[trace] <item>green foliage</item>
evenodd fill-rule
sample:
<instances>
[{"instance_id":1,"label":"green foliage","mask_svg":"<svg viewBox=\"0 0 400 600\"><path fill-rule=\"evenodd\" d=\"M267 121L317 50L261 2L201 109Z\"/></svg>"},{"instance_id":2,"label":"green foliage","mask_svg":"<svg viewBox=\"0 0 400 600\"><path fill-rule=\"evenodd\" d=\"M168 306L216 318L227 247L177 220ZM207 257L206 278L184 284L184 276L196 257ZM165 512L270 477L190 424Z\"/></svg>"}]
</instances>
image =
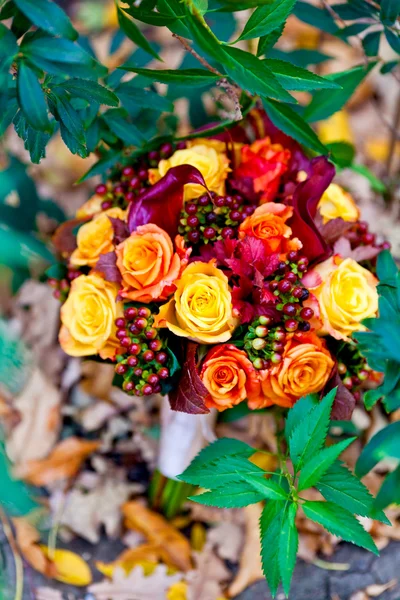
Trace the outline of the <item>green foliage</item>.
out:
<instances>
[{"instance_id":1,"label":"green foliage","mask_svg":"<svg viewBox=\"0 0 400 600\"><path fill-rule=\"evenodd\" d=\"M374 506L374 499L359 479L337 460L342 451L353 442L354 437L326 447L325 443L330 423L330 414L337 390L333 390L320 401L315 394L302 398L288 411L284 431L281 432L285 439L284 448L278 452L279 463L277 472L268 472L252 464L251 457L256 450L237 440L222 438L201 451L179 479L187 483L200 486L208 490L191 497L193 501L211 506L226 507L238 507L262 501L266 501L260 521L261 553L263 569L271 591L274 597L281 581L285 594L289 594L291 579L295 565L298 546L298 534L295 523L296 512L300 505L308 518L322 525L329 531L348 541L377 553L374 542L354 515L366 516L388 522L384 513ZM313 502L301 498L301 491L315 486L327 501ZM388 482L394 488L395 482Z\"/></svg>"}]
</instances>

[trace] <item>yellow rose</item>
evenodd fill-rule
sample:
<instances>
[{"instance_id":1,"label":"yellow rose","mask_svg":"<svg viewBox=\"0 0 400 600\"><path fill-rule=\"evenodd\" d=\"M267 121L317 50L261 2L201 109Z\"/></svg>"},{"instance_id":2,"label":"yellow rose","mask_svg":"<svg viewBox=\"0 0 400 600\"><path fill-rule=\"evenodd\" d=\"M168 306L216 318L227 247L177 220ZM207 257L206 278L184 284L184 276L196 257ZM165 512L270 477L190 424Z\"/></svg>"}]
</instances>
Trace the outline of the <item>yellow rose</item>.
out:
<instances>
[{"instance_id":1,"label":"yellow rose","mask_svg":"<svg viewBox=\"0 0 400 600\"><path fill-rule=\"evenodd\" d=\"M375 316L378 308L377 280L371 272L361 266L353 259L349 258L343 259L337 255L316 266L314 271L317 275L317 287L311 290L318 299L320 307L320 317L322 321L322 333L329 334L338 339L349 340L349 336L355 331L366 330L361 323L364 319Z\"/></svg>"},{"instance_id":2,"label":"yellow rose","mask_svg":"<svg viewBox=\"0 0 400 600\"><path fill-rule=\"evenodd\" d=\"M353 222L357 221L360 215L359 210L354 201L351 195L338 185L332 182L328 187L319 201L318 208L323 219L324 224L329 221L336 218L341 218L345 221Z\"/></svg>"},{"instance_id":3,"label":"yellow rose","mask_svg":"<svg viewBox=\"0 0 400 600\"><path fill-rule=\"evenodd\" d=\"M68 297L61 309L61 319L62 325L59 336L60 345L66 353L72 356L85 356L99 353L102 358L110 358L114 356L118 347L118 341L115 336L116 329L115 324L115 319L122 315L122 306L120 302L115 302L118 291L118 286L105 280L98 274L90 275L82 275L72 281Z\"/></svg>"},{"instance_id":4,"label":"yellow rose","mask_svg":"<svg viewBox=\"0 0 400 600\"><path fill-rule=\"evenodd\" d=\"M104 201L104 197L97 194L95 194L90 198L77 210L76 214L76 218L81 219L93 216L102 211L101 206Z\"/></svg>"},{"instance_id":5,"label":"yellow rose","mask_svg":"<svg viewBox=\"0 0 400 600\"><path fill-rule=\"evenodd\" d=\"M177 288L172 299L166 304L162 306L156 320L157 326L166 327L176 335L188 338L196 342L210 344L225 342L229 339L236 324L232 314L231 294L229 290L227 278L221 270L215 267L212 261L210 263L194 262L184 270L179 280L175 284Z\"/></svg>"},{"instance_id":6,"label":"yellow rose","mask_svg":"<svg viewBox=\"0 0 400 600\"><path fill-rule=\"evenodd\" d=\"M124 220L126 212L119 208L111 208L101 213L93 219L79 228L77 235L77 247L72 254L70 258L70 264L77 266L95 266L101 254L111 252L114 248L113 240L114 232L112 223L108 217L116 218Z\"/></svg>"},{"instance_id":7,"label":"yellow rose","mask_svg":"<svg viewBox=\"0 0 400 600\"><path fill-rule=\"evenodd\" d=\"M166 174L170 168L186 164L196 167L202 174L209 190L221 194L225 194L225 181L229 171L229 160L224 152L219 151L212 145L198 141L200 142L186 149L178 150L168 159L164 159L159 162L158 169L149 169L149 180L152 185ZM186 184L184 197L185 201L199 196L204 193L204 189L201 185L195 184Z\"/></svg>"}]
</instances>

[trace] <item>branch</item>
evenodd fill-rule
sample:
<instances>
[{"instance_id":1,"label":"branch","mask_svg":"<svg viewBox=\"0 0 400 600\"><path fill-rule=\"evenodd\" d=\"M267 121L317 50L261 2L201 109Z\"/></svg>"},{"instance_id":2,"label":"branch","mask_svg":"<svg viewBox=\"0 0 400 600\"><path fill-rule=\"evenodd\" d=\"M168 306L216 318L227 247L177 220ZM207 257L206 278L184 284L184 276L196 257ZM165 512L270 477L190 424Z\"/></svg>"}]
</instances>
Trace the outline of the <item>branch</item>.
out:
<instances>
[{"instance_id":1,"label":"branch","mask_svg":"<svg viewBox=\"0 0 400 600\"><path fill-rule=\"evenodd\" d=\"M178 40L188 52L194 56L206 69L219 76L224 77L218 70L213 67L201 56L196 52L184 38L174 33L171 35Z\"/></svg>"}]
</instances>

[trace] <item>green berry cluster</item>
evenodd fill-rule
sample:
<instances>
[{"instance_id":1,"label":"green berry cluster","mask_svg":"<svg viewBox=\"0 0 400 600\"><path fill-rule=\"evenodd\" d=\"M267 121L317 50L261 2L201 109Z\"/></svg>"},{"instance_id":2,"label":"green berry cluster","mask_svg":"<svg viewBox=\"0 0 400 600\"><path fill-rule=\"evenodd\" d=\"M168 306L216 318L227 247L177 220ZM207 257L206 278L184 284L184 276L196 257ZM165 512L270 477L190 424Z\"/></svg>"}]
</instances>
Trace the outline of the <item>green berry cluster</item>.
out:
<instances>
[{"instance_id":1,"label":"green berry cluster","mask_svg":"<svg viewBox=\"0 0 400 600\"><path fill-rule=\"evenodd\" d=\"M247 332L244 337L244 349L253 365L258 370L270 368L273 365L281 362L286 339L286 333L283 327L279 325L277 326L268 327L271 323L271 319L265 315L261 315L258 319L254 320L249 327Z\"/></svg>"}]
</instances>

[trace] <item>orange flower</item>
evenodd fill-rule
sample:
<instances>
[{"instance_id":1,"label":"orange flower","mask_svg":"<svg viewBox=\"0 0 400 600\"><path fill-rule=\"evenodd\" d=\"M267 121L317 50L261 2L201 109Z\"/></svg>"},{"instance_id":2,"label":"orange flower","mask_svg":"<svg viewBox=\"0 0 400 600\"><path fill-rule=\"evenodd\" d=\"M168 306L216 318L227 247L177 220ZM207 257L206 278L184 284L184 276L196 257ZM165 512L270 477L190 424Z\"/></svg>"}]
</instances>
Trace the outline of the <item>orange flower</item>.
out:
<instances>
[{"instance_id":1,"label":"orange flower","mask_svg":"<svg viewBox=\"0 0 400 600\"><path fill-rule=\"evenodd\" d=\"M295 333L288 335L283 355L282 361L268 370L260 371L262 394L261 398L254 400L249 399L249 408L254 409L263 408L274 404L290 408L300 398L310 393L318 392L323 389L330 377L334 366L334 362L323 340L317 337L315 333Z\"/></svg>"},{"instance_id":2,"label":"orange flower","mask_svg":"<svg viewBox=\"0 0 400 600\"><path fill-rule=\"evenodd\" d=\"M280 143L272 144L270 138L268 137L256 141L252 144L243 146L241 150L241 162L235 173L235 178L249 178L253 180L253 184L254 192L262 192L261 199L262 202L267 202L274 199L278 191L282 175L286 172L291 153L289 149L285 149Z\"/></svg>"},{"instance_id":3,"label":"orange flower","mask_svg":"<svg viewBox=\"0 0 400 600\"><path fill-rule=\"evenodd\" d=\"M174 283L179 277L183 268L187 265L190 250L184 248L184 239L178 235L175 240L176 249L175 253L171 238L164 230L153 224L148 224L139 227L125 240L116 247L117 264L122 276L122 288L120 296L134 301L147 302L154 300L165 300L174 290Z\"/></svg>"},{"instance_id":4,"label":"orange flower","mask_svg":"<svg viewBox=\"0 0 400 600\"><path fill-rule=\"evenodd\" d=\"M253 401L259 398L261 388L257 373L244 351L237 349L234 345L228 344L222 344L215 347L209 351L204 361L200 375L203 383L208 390L209 394L205 401L208 408L216 408L221 411L232 407L250 397Z\"/></svg>"},{"instance_id":5,"label":"orange flower","mask_svg":"<svg viewBox=\"0 0 400 600\"><path fill-rule=\"evenodd\" d=\"M293 208L280 203L268 202L258 207L251 216L247 217L241 224L239 230L239 236L241 239L247 236L255 237L264 241L269 252L273 253L277 252L282 253L300 249L303 246L298 238L290 239L293 230L285 223L293 215Z\"/></svg>"}]
</instances>

